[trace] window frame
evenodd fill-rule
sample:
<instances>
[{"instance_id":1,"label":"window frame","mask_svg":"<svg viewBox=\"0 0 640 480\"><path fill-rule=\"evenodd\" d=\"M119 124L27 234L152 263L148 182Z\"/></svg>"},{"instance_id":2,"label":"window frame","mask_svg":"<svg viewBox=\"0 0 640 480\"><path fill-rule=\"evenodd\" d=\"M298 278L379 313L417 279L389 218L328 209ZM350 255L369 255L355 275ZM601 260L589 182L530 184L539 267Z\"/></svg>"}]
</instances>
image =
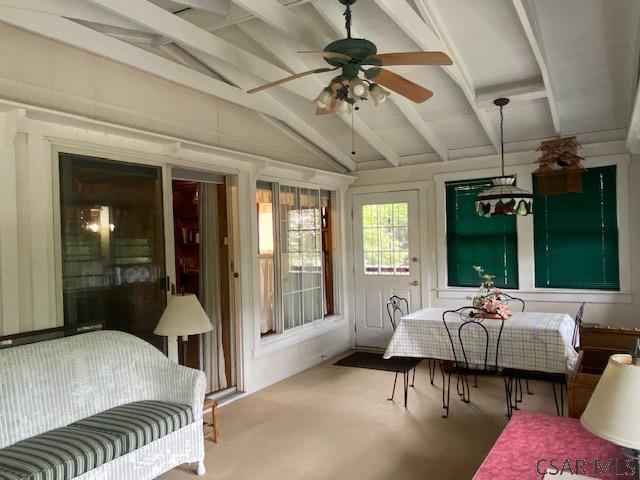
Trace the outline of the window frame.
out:
<instances>
[{"instance_id":1,"label":"window frame","mask_svg":"<svg viewBox=\"0 0 640 480\"><path fill-rule=\"evenodd\" d=\"M342 221L341 208L344 196L344 188L333 185L319 184L313 184L282 178L257 175L251 179L252 184L251 193L252 201L255 205L257 183L269 183L273 186L274 196L274 267L277 277L275 281L275 295L276 333L260 336L259 289L254 289L254 327L256 338L254 352L254 356L261 356L297 343L305 339L326 333L342 325L341 305L343 296L340 289L340 263L342 256L341 242L342 228ZM279 227L280 217L280 208L279 201L281 185L305 189L330 191L331 195L332 243L332 275L334 295L334 312L319 319L294 327L285 330L282 313L283 305L280 269L281 265L282 241L281 237L282 233ZM258 257L257 212L252 222L254 249L254 284L258 285ZM324 280L325 270L321 262L322 278L321 282L322 300L324 297Z\"/></svg>"},{"instance_id":2,"label":"window frame","mask_svg":"<svg viewBox=\"0 0 640 480\"><path fill-rule=\"evenodd\" d=\"M532 216L517 217L519 290L508 290L527 301L552 302L566 302L631 303L632 299L631 288L629 200L629 169L630 157L627 153L589 157L582 163L586 168L616 165L616 192L618 231L618 251L620 286L620 291L585 289L570 289L535 287L534 229ZM464 299L477 290L473 288L448 286L446 230L446 182L480 179L500 175L499 168L489 168L462 172L435 174L434 179L436 194L436 213L437 297L444 299ZM506 167L506 175L515 175L520 187L532 191L533 187L532 174L539 165L531 161L527 164ZM528 154L526 161L532 160Z\"/></svg>"}]
</instances>

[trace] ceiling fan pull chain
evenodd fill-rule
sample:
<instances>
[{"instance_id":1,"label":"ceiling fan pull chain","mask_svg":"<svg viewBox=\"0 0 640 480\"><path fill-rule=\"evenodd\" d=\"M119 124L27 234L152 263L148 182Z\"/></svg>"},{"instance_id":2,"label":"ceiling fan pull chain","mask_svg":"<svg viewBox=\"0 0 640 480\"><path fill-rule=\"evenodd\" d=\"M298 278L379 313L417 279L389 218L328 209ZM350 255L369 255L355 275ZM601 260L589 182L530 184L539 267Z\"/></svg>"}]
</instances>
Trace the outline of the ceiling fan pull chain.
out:
<instances>
[{"instance_id":1,"label":"ceiling fan pull chain","mask_svg":"<svg viewBox=\"0 0 640 480\"><path fill-rule=\"evenodd\" d=\"M354 113L353 109L351 113L352 117L352 127L351 131L352 135L352 149L351 153L354 158L356 154L355 146L355 142L354 123Z\"/></svg>"}]
</instances>

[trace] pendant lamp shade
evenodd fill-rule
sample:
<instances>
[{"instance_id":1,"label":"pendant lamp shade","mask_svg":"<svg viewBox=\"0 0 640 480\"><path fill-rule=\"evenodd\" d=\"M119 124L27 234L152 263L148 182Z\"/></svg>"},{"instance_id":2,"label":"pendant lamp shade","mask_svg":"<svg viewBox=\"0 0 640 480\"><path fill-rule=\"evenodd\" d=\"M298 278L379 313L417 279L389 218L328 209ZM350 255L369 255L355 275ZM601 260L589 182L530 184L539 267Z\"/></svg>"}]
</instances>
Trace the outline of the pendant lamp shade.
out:
<instances>
[{"instance_id":1,"label":"pendant lamp shade","mask_svg":"<svg viewBox=\"0 0 640 480\"><path fill-rule=\"evenodd\" d=\"M501 169L502 175L492 180L493 186L479 194L476 198L475 208L478 215L487 218L493 215L516 215L525 216L533 213L533 194L515 186L515 176L505 176L504 147L503 116L503 107L509 103L509 99L505 98L498 98L493 103L500 108L501 161Z\"/></svg>"},{"instance_id":2,"label":"pendant lamp shade","mask_svg":"<svg viewBox=\"0 0 640 480\"><path fill-rule=\"evenodd\" d=\"M197 298L194 294L184 294L171 296L158 324L153 332L157 335L164 336L180 336L185 340L190 335L195 335L211 331L213 327L208 317Z\"/></svg>"}]
</instances>

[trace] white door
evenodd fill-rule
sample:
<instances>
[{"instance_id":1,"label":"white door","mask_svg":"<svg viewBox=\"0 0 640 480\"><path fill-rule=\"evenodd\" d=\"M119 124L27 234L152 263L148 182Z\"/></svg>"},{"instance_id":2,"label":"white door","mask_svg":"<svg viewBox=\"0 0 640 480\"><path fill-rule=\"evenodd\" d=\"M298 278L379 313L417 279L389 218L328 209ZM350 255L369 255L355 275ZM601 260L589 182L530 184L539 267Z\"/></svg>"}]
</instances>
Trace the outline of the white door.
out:
<instances>
[{"instance_id":1,"label":"white door","mask_svg":"<svg viewBox=\"0 0 640 480\"><path fill-rule=\"evenodd\" d=\"M356 195L353 198L354 279L356 331L356 342L358 346L386 348L393 331L386 309L387 300L394 294L407 299L412 312L421 307L420 267L419 211L418 190Z\"/></svg>"}]
</instances>

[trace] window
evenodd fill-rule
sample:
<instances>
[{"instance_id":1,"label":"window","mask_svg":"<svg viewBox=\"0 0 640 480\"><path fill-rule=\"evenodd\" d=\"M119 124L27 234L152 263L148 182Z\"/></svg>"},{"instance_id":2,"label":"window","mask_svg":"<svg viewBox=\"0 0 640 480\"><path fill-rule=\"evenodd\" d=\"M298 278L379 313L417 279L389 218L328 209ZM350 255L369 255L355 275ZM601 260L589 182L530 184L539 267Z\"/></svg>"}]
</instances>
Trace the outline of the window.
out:
<instances>
[{"instance_id":1,"label":"window","mask_svg":"<svg viewBox=\"0 0 640 480\"><path fill-rule=\"evenodd\" d=\"M537 195L537 182L534 175L534 227L536 287L551 288L566 288L616 290L620 290L619 275L617 210L616 193L616 165L588 169L583 175L583 192L546 196Z\"/></svg>"},{"instance_id":2,"label":"window","mask_svg":"<svg viewBox=\"0 0 640 480\"><path fill-rule=\"evenodd\" d=\"M490 179L446 183L446 213L448 286L475 287L479 282L472 265L481 265L487 273L495 274L495 283L497 287L518 289L517 239L516 216L493 216L489 218L478 217L475 210L475 199L478 194L492 185Z\"/></svg>"},{"instance_id":3,"label":"window","mask_svg":"<svg viewBox=\"0 0 640 480\"><path fill-rule=\"evenodd\" d=\"M295 328L323 318L334 313L333 296L333 283L331 261L331 192L264 182L257 182L258 233L261 318L261 332L263 336Z\"/></svg>"},{"instance_id":4,"label":"window","mask_svg":"<svg viewBox=\"0 0 640 480\"><path fill-rule=\"evenodd\" d=\"M408 219L408 203L402 202L400 203L376 204L362 205L364 271L364 275L410 275L409 258Z\"/></svg>"}]
</instances>

